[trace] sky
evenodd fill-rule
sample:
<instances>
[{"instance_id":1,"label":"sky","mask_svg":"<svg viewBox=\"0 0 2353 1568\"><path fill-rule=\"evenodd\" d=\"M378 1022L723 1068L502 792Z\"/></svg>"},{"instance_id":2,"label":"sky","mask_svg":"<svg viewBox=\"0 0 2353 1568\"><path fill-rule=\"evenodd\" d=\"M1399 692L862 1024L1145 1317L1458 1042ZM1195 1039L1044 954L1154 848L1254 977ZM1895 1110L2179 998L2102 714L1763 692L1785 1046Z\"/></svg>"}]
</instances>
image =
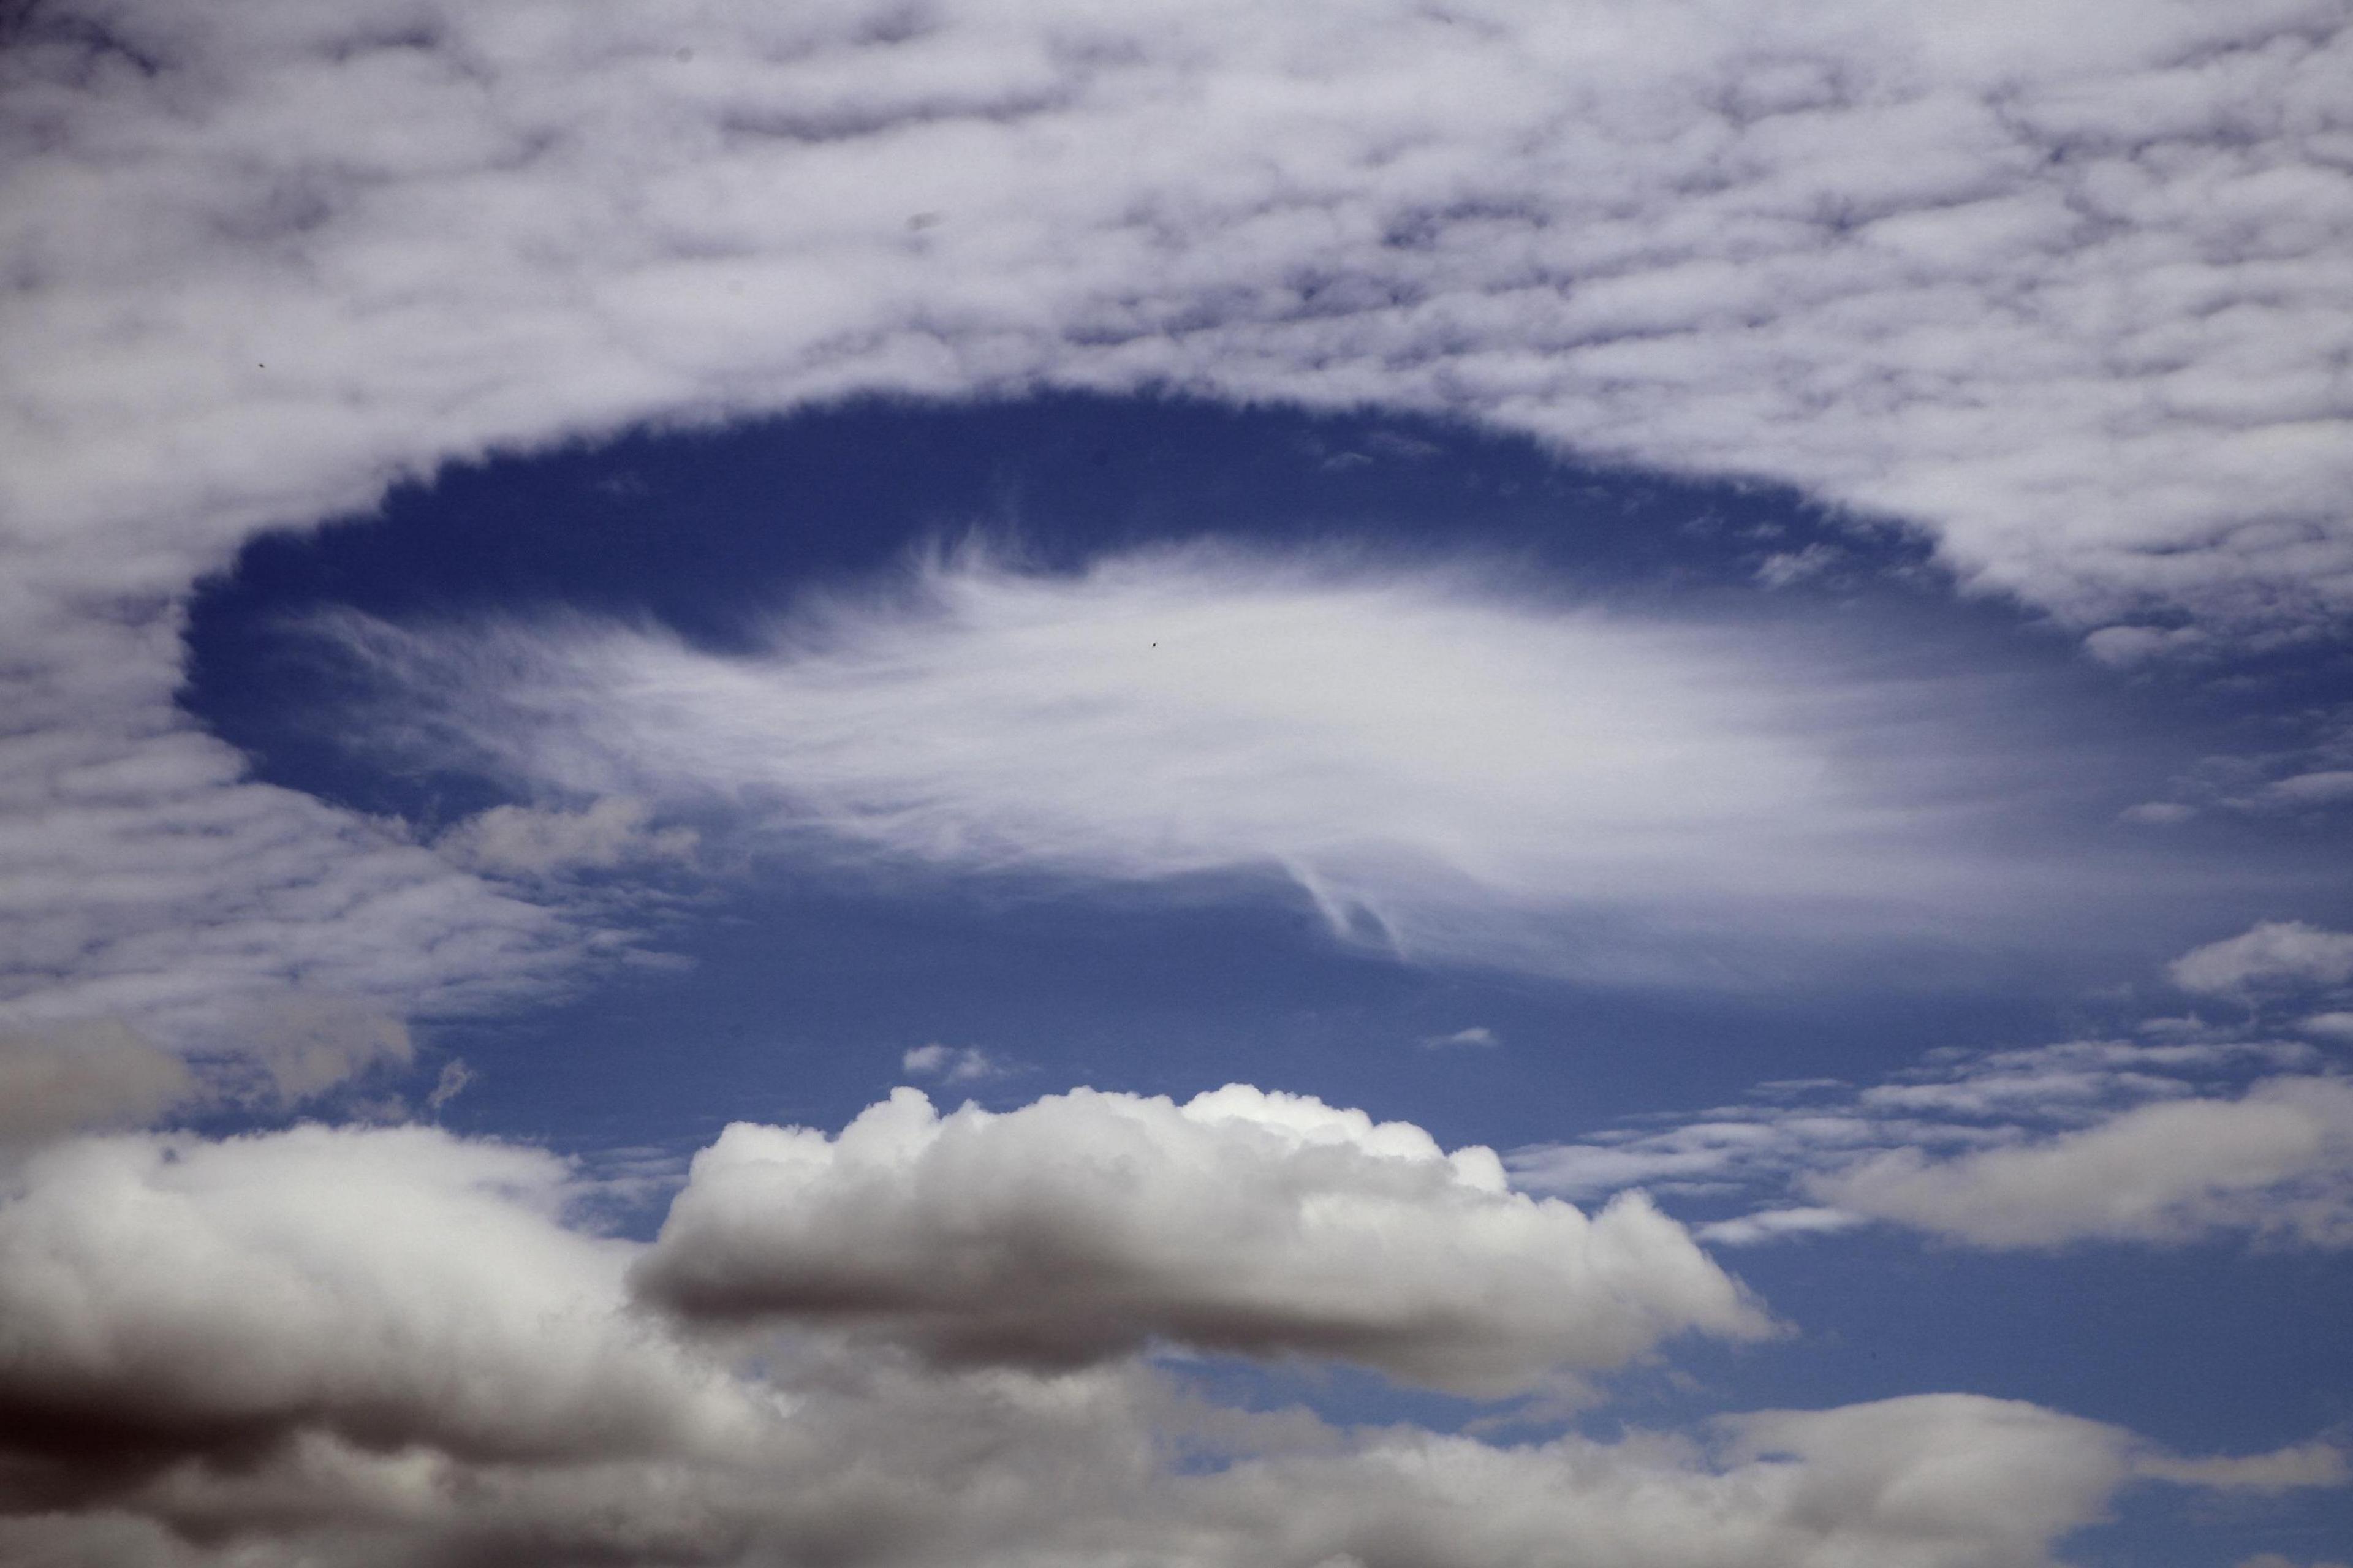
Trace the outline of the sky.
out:
<instances>
[{"instance_id":1,"label":"sky","mask_svg":"<svg viewBox=\"0 0 2353 1568\"><path fill-rule=\"evenodd\" d=\"M0 1559L47 1568L2344 1568L2353 1555L2353 10L2313 0L1916 7L1875 0L710 3L23 0L0 23Z\"/></svg>"}]
</instances>

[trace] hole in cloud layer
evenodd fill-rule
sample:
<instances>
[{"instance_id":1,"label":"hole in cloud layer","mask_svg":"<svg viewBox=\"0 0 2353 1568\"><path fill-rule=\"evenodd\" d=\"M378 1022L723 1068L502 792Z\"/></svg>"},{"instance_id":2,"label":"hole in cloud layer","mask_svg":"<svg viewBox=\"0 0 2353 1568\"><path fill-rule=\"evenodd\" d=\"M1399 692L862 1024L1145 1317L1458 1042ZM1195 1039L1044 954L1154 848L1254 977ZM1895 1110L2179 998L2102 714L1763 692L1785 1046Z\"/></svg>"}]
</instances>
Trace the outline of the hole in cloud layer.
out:
<instances>
[{"instance_id":1,"label":"hole in cloud layer","mask_svg":"<svg viewBox=\"0 0 2353 1568\"><path fill-rule=\"evenodd\" d=\"M2063 907L2116 906L2153 886L2150 868L2077 847L2055 859L2053 824L2092 785L2051 737L2017 755L1998 683L1748 616L1707 623L1631 605L1584 603L1491 561L1392 562L1361 549L1268 551L1202 542L1101 557L1072 572L1031 571L979 546L926 557L864 585L807 595L740 648L708 650L666 630L571 616L404 626L347 612L314 616L310 629L372 697L353 709L385 763L450 769L558 799L645 798L765 851L1113 884L1274 869L1312 900L1336 937L1423 960L1482 963L1590 979L1746 982L1817 948L1989 943Z\"/></svg>"}]
</instances>

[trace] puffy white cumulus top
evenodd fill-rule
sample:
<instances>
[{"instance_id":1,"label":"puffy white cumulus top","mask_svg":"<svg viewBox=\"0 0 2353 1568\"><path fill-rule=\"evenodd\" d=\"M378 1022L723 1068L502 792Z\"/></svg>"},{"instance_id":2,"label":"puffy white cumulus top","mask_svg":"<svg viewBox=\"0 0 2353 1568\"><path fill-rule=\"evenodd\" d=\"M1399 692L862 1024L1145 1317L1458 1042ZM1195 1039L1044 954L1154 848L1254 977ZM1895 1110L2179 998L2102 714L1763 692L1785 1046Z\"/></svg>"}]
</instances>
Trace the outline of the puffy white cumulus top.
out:
<instances>
[{"instance_id":1,"label":"puffy white cumulus top","mask_svg":"<svg viewBox=\"0 0 2353 1568\"><path fill-rule=\"evenodd\" d=\"M1749 1338L1768 1331L1768 1320L1686 1234L1638 1194L1623 1195L1591 1217L1567 1203L1510 1192L1495 1153L1479 1146L1447 1153L1421 1129L1237 1083L1188 1101L1079 1089L1001 1115L969 1106L942 1117L921 1091L902 1088L831 1138L818 1131L736 1123L702 1154L636 1284L647 1298L714 1324L787 1319L904 1343L942 1363L1082 1364L1158 1342L1254 1356L1337 1357L1420 1385L1480 1395L1521 1392L1578 1370L1613 1367L1682 1330Z\"/></svg>"}]
</instances>

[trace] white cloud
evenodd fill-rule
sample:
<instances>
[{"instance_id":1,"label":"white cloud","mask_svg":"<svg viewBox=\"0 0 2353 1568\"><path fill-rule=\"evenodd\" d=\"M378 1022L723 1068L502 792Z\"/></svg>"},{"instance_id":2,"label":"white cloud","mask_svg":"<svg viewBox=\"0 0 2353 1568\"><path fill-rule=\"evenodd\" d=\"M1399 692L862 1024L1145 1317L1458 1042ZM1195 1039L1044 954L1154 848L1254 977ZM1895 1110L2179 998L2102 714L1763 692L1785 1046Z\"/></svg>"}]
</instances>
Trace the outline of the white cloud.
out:
<instances>
[{"instance_id":1,"label":"white cloud","mask_svg":"<svg viewBox=\"0 0 2353 1568\"><path fill-rule=\"evenodd\" d=\"M2173 961L2168 972L2173 982L2183 990L2204 994L2238 995L2275 986L2320 987L2341 985L2353 979L2353 934L2331 931L2297 921L2269 921L2257 924L2241 935L2200 947Z\"/></svg>"},{"instance_id":2,"label":"white cloud","mask_svg":"<svg viewBox=\"0 0 2353 1568\"><path fill-rule=\"evenodd\" d=\"M1818 1205L1765 1210L1698 1227L1694 1233L1701 1240L1715 1246L1746 1246L1798 1236L1832 1234L1851 1229L1866 1222L1862 1216L1844 1210Z\"/></svg>"},{"instance_id":3,"label":"white cloud","mask_svg":"<svg viewBox=\"0 0 2353 1568\"><path fill-rule=\"evenodd\" d=\"M88 1130L116 1125L139 1126L196 1092L196 1082L183 1061L142 1040L120 1025L96 1024L69 1027L46 1035L0 1035L0 1152Z\"/></svg>"},{"instance_id":4,"label":"white cloud","mask_svg":"<svg viewBox=\"0 0 2353 1568\"><path fill-rule=\"evenodd\" d=\"M2275 803L2296 807L2308 807L2331 805L2353 800L2353 770L2328 769L2304 773L2275 780L2265 786L2264 795Z\"/></svg>"},{"instance_id":5,"label":"white cloud","mask_svg":"<svg viewBox=\"0 0 2353 1568\"><path fill-rule=\"evenodd\" d=\"M2191 1485L2212 1486L2264 1493L2308 1488L2342 1486L2353 1479L2353 1470L2344 1451L2325 1442L2312 1442L2257 1456L2191 1458L2159 1454L2144 1457L2136 1467L2140 1475Z\"/></svg>"},{"instance_id":6,"label":"white cloud","mask_svg":"<svg viewBox=\"0 0 2353 1568\"><path fill-rule=\"evenodd\" d=\"M702 5L630 14L531 4L421 12L407 0L185 5L40 5L16 19L0 69L11 110L0 247L13 292L0 414L0 701L13 720L0 759L0 990L10 1027L115 1015L160 1039L218 1034L222 1009L311 975L333 994L475 1006L579 954L539 911L452 871L381 825L240 779L237 756L172 717L184 595L258 531L369 506L396 476L631 426L789 409L862 389L957 395L1051 384L1440 410L1668 468L1769 477L1927 530L1960 576L2105 630L2102 648L2181 640L2135 617L2212 626L2329 625L2353 595L2341 399L2353 181L2329 130L2353 37L2326 0L2116 7L2087 26L2045 6L1974 7L1966 18L1876 0L1728 16L1708 2L1482 0L1474 18L1414 7L973 0L929 10Z\"/></svg>"},{"instance_id":7,"label":"white cloud","mask_svg":"<svg viewBox=\"0 0 2353 1568\"><path fill-rule=\"evenodd\" d=\"M507 805L491 807L451 827L436 841L436 849L464 867L494 875L544 877L586 870L608 870L635 862L691 860L699 838L694 829L680 826L654 829L649 826L651 811L646 803L623 797L605 797L575 811Z\"/></svg>"},{"instance_id":8,"label":"white cloud","mask_svg":"<svg viewBox=\"0 0 2353 1568\"><path fill-rule=\"evenodd\" d=\"M4 504L47 541L80 523L157 527L201 552L248 525L362 503L396 469L652 416L770 408L866 386L948 393L1055 381L1450 408L1665 466L1768 475L1931 527L1963 573L2094 620L2151 600L2218 616L2295 616L2346 602L2344 409L2331 389L2349 286L2338 263L2353 188L2329 128L2347 68L2342 14L2318 0L2233 6L2113 5L2091 26L2023 5L1938 17L1880 0L1731 16L1707 4L1482 5L1474 23L1409 8L965 3L907 17L850 4L776 16L717 5L632 17L527 5L417 19L391 0L322 7L114 5L88 26L43 11L12 45L10 92L39 135L15 168L5 241L19 286L16 430Z\"/></svg>"},{"instance_id":9,"label":"white cloud","mask_svg":"<svg viewBox=\"0 0 2353 1568\"><path fill-rule=\"evenodd\" d=\"M968 870L1029 869L1112 879L1279 869L1316 900L1335 932L1422 956L1609 976L1729 984L1785 971L1806 942L2016 941L2022 922L2112 898L2148 874L2043 845L2031 800L2066 771L2047 757L2014 790L1977 784L2018 740L1993 741L1985 695L1959 674L1895 678L1766 626L1708 628L1515 594L1471 563L1449 570L1198 545L1103 558L1077 574L1025 574L975 552L918 563L905 579L796 606L750 654L712 654L659 632L573 620L409 629L347 615L322 622L322 635L385 693L350 725L539 787L647 798L766 825L772 844L856 849Z\"/></svg>"},{"instance_id":10,"label":"white cloud","mask_svg":"<svg viewBox=\"0 0 2353 1568\"><path fill-rule=\"evenodd\" d=\"M1807 1181L1808 1189L1840 1207L1990 1247L2051 1247L2083 1239L2179 1242L2224 1229L2280 1234L2321 1246L2353 1245L2353 1081L2325 1077L2265 1079L2240 1100L2187 1100L2137 1107L2091 1128L2030 1143L1933 1161L1911 1151L1890 1152Z\"/></svg>"},{"instance_id":11,"label":"white cloud","mask_svg":"<svg viewBox=\"0 0 2353 1568\"><path fill-rule=\"evenodd\" d=\"M1860 1088L1835 1081L1763 1086L1746 1101L1683 1116L1652 1116L1574 1142L1514 1150L1507 1163L1519 1186L1584 1198L1640 1187L1704 1210L1738 1202L1746 1211L1694 1226L1698 1237L1714 1245L1749 1246L1888 1221L1984 1247L2049 1247L2088 1238L2166 1246L2232 1233L2314 1247L2353 1246L2353 1079L2327 1073L2324 1054L2303 1042L2203 1037L2159 1044L2094 1040L1989 1053L1936 1052L1926 1066Z\"/></svg>"},{"instance_id":12,"label":"white cloud","mask_svg":"<svg viewBox=\"0 0 2353 1568\"><path fill-rule=\"evenodd\" d=\"M567 1177L561 1163L532 1150L459 1140L427 1129L336 1130L315 1126L222 1142L158 1134L77 1141L33 1155L0 1203L1 1440L18 1472L101 1470L124 1486L181 1460L229 1453L308 1430L392 1452L413 1443L484 1458L659 1453L737 1433L744 1418L735 1395L620 1314L628 1248L569 1232L554 1222Z\"/></svg>"},{"instance_id":13,"label":"white cloud","mask_svg":"<svg viewBox=\"0 0 2353 1568\"><path fill-rule=\"evenodd\" d=\"M1413 1383L1486 1394L1542 1385L1558 1372L1613 1367L1678 1331L1753 1337L1767 1322L1681 1230L1641 1200L1622 1200L1589 1218L1566 1204L1508 1194L1495 1156L1476 1147L1445 1154L1419 1129L1235 1084L1179 1107L1166 1100L1078 1090L997 1116L969 1106L943 1118L913 1089L865 1112L839 1135L738 1123L700 1157L638 1278L649 1297L713 1323L772 1321L831 1325L914 1345L946 1363L1082 1364L1163 1341L1208 1351L1353 1360Z\"/></svg>"},{"instance_id":14,"label":"white cloud","mask_svg":"<svg viewBox=\"0 0 2353 1568\"><path fill-rule=\"evenodd\" d=\"M387 1563L585 1561L753 1565L818 1559L899 1568L1122 1560L1203 1568L1420 1560L1495 1568L1566 1556L1601 1568L1703 1562L1732 1568L2017 1568L2047 1563L2052 1546L2137 1479L2259 1491L2337 1483L2343 1462L2322 1444L2239 1458L2173 1457L2112 1427L2018 1403L1952 1394L1734 1416L1689 1436L1656 1433L1504 1447L1399 1426L1347 1433L1296 1410L1256 1414L1208 1405L1134 1363L1070 1373L940 1370L818 1337L771 1336L729 1368L679 1340L667 1316L628 1307L623 1279L641 1247L582 1233L573 1172L543 1152L413 1129L307 1129L218 1142L184 1135L78 1139L35 1156L0 1191L0 1557L129 1568L377 1568ZM1293 1173L1373 1160L1460 1187L1476 1159L1444 1160L1419 1133L1293 1101L1223 1091L1207 1106L1292 1142ZM1537 1226L1515 1257L1487 1226L1482 1275L1520 1290L1558 1269L1557 1232ZM882 1203L966 1199L971 1189L910 1190L920 1171L886 1162L864 1173ZM1159 1235L1219 1215L1134 1209ZM1317 1269L1314 1247L1271 1253ZM1473 1205L1504 1201L1480 1178Z\"/></svg>"},{"instance_id":15,"label":"white cloud","mask_svg":"<svg viewBox=\"0 0 2353 1568\"><path fill-rule=\"evenodd\" d=\"M1421 1042L1426 1047L1436 1048L1461 1047L1486 1047L1500 1045L1500 1039L1493 1030L1484 1026L1472 1026L1451 1033L1429 1037Z\"/></svg>"},{"instance_id":16,"label":"white cloud","mask_svg":"<svg viewBox=\"0 0 2353 1568\"><path fill-rule=\"evenodd\" d=\"M902 1070L913 1075L937 1079L948 1084L970 1083L1001 1075L1008 1070L1004 1065L976 1047L952 1047L937 1042L909 1049L902 1057Z\"/></svg>"},{"instance_id":17,"label":"white cloud","mask_svg":"<svg viewBox=\"0 0 2353 1568\"><path fill-rule=\"evenodd\" d=\"M442 1013L540 988L581 953L589 935L547 911L501 894L388 828L288 790L241 781L242 763L226 745L145 710L165 699L143 689L147 676L172 679L142 652L98 638L75 650L79 661L0 743L0 1027L32 1030L92 1019L119 1021L172 1049L232 1050L253 1025L305 1002ZM0 614L0 643L22 627Z\"/></svg>"}]
</instances>

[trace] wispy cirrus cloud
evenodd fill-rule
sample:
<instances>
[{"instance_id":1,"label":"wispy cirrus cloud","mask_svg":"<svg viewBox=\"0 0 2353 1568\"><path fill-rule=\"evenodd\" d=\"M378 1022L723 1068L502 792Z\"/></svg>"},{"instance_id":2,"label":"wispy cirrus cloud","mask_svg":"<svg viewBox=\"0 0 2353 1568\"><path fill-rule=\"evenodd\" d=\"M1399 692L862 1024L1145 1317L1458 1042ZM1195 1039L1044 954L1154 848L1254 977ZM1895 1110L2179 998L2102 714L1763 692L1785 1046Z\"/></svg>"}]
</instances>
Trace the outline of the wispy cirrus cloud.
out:
<instances>
[{"instance_id":1,"label":"wispy cirrus cloud","mask_svg":"<svg viewBox=\"0 0 2353 1568\"><path fill-rule=\"evenodd\" d=\"M1527 1188L1586 1197L1638 1187L1707 1207L1745 1210L1698 1226L1703 1238L1739 1246L1889 1223L1986 1248L2049 1248L2088 1240L2171 1246L2226 1234L2288 1246L2353 1246L2353 1077L2335 1054L2307 1041L2245 1036L2191 1019L2150 1019L2138 1038L2089 1039L2021 1049L1938 1052L1918 1067L1861 1088L1833 1079L1763 1085L1746 1101L1691 1114L1651 1116L1575 1142L1525 1147L1509 1157L1515 1179ZM2274 923L2191 952L2173 965L2175 982L2189 989L2238 996L2253 985L2341 980L2329 961L2331 932Z\"/></svg>"},{"instance_id":2,"label":"wispy cirrus cloud","mask_svg":"<svg viewBox=\"0 0 2353 1568\"><path fill-rule=\"evenodd\" d=\"M1992 693L1964 672L1874 669L1873 657L1764 624L1707 625L1536 596L1473 563L1415 565L1199 545L1103 558L1073 574L1025 571L976 550L923 562L863 594L803 601L748 652L710 652L658 629L567 618L404 627L341 612L314 627L375 692L345 726L404 762L483 771L526 793L640 797L817 856L1116 882L1250 871L1282 873L1314 900L1335 934L1419 957L1598 977L1744 984L1806 963L1808 945L2002 942L2036 912L2099 905L2122 919L2123 893L2169 873L2056 837L2050 805L2087 787L2055 752L2026 760Z\"/></svg>"}]
</instances>

